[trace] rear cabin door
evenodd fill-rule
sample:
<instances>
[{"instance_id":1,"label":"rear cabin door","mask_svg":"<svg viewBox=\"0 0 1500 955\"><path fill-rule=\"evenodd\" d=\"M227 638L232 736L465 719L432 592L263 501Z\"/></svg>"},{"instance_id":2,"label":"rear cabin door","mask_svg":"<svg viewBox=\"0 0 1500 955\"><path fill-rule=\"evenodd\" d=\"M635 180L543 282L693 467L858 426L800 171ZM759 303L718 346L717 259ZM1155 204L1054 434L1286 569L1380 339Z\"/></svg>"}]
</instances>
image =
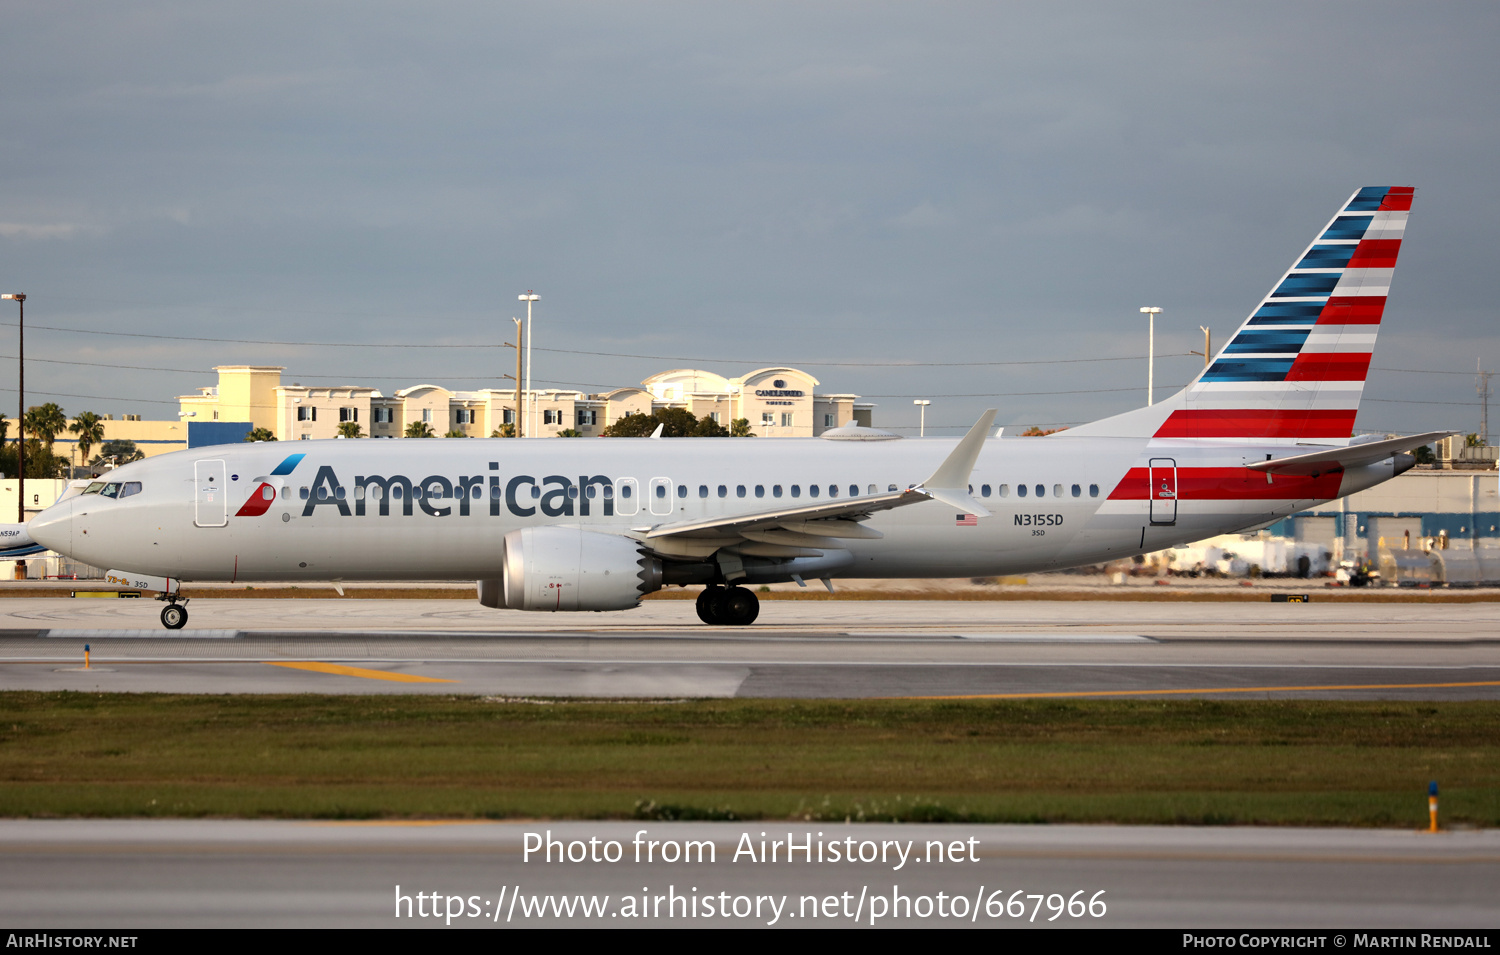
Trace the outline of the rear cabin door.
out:
<instances>
[{"instance_id":1,"label":"rear cabin door","mask_svg":"<svg viewBox=\"0 0 1500 955\"><path fill-rule=\"evenodd\" d=\"M221 527L227 524L228 490L226 486L226 465L222 459L212 460L202 460L195 462L195 525L201 527Z\"/></svg>"},{"instance_id":2,"label":"rear cabin door","mask_svg":"<svg viewBox=\"0 0 1500 955\"><path fill-rule=\"evenodd\" d=\"M1173 458L1151 458L1149 464L1149 480L1150 524L1155 525L1168 525L1175 524L1177 515L1178 493L1177 466Z\"/></svg>"}]
</instances>

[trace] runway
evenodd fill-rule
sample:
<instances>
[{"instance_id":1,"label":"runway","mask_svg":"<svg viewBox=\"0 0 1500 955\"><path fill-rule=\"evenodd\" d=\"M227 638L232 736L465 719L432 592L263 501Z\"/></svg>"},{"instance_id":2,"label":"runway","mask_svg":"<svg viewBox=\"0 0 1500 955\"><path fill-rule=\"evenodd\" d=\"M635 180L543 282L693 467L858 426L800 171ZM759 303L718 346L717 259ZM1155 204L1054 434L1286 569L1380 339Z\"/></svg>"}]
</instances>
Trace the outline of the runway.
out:
<instances>
[{"instance_id":1,"label":"runway","mask_svg":"<svg viewBox=\"0 0 1500 955\"><path fill-rule=\"evenodd\" d=\"M490 610L449 600L199 599L192 602L189 627L175 633L158 628L154 601L9 599L0 606L0 689L223 693L426 693L516 696L652 697L1033 697L1038 696L1411 699L1500 699L1500 604L1227 603L896 601L767 601L755 627L705 628L687 601L650 601L636 611L612 614L549 615Z\"/></svg>"},{"instance_id":2,"label":"runway","mask_svg":"<svg viewBox=\"0 0 1500 955\"><path fill-rule=\"evenodd\" d=\"M977 927L1357 928L1452 931L1494 927L1496 914L1493 886L1500 882L1500 833L1304 829L754 823L546 822L441 824L186 820L0 821L0 919L12 925L123 929L151 927L512 927L574 926ZM813 845L810 860L786 854L786 843ZM551 862L527 846L545 847L548 836L559 845ZM561 862L570 842L594 858ZM832 859L833 844L839 852L871 861ZM782 840L772 861L768 843Z\"/></svg>"}]
</instances>

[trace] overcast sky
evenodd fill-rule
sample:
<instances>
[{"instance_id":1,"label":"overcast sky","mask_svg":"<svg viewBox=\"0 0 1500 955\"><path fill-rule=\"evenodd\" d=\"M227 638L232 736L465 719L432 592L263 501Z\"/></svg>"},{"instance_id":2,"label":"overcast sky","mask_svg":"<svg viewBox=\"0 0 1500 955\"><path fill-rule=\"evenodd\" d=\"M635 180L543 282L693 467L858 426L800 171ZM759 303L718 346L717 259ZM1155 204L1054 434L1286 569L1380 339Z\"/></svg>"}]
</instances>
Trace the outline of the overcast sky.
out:
<instances>
[{"instance_id":1,"label":"overcast sky","mask_svg":"<svg viewBox=\"0 0 1500 955\"><path fill-rule=\"evenodd\" d=\"M602 390L685 365L734 376L765 364L795 364L820 378L821 390L869 396L878 426L916 426L912 397L930 397L929 430L956 434L992 405L1006 424L1082 423L1144 402L1147 305L1156 305L1159 396L1193 375L1206 324L1220 345L1347 197L1361 185L1415 185L1417 196L1357 429L1408 431L1479 427L1474 361L1500 370L1495 304L1500 6L1493 3L540 3L6 2L0 92L0 287L27 293L27 404L55 399L67 411L175 417L175 396L215 382L213 364L285 364L287 383L506 387L517 293L537 290L535 347L534 360L537 385ZM0 409L15 416L15 306L0 309ZM193 341L204 338L348 343L340 347Z\"/></svg>"}]
</instances>

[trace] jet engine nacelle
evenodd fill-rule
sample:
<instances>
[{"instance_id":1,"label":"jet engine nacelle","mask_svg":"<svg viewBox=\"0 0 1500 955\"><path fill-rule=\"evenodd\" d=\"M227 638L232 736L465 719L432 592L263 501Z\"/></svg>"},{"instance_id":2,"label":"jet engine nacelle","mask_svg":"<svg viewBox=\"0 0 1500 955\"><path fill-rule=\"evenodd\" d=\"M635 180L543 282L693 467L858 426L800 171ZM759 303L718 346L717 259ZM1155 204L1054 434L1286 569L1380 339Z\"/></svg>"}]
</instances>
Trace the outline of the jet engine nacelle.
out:
<instances>
[{"instance_id":1,"label":"jet engine nacelle","mask_svg":"<svg viewBox=\"0 0 1500 955\"><path fill-rule=\"evenodd\" d=\"M662 588L662 561L645 553L638 542L622 536L563 527L536 527L512 531L504 537L504 566L501 580L479 580L479 601L486 606L535 611L602 611L628 609L638 606L642 595Z\"/></svg>"}]
</instances>

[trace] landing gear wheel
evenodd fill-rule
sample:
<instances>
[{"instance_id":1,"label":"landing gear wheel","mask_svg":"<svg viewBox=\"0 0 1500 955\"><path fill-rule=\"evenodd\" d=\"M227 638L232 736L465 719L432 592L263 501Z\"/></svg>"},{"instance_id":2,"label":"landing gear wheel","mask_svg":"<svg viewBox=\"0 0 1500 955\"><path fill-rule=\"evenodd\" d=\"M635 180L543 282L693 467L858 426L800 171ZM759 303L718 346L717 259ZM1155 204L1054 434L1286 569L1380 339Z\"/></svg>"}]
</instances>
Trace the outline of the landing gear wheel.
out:
<instances>
[{"instance_id":1,"label":"landing gear wheel","mask_svg":"<svg viewBox=\"0 0 1500 955\"><path fill-rule=\"evenodd\" d=\"M759 612L759 600L753 592L745 588L736 586L727 589L720 600L716 602L715 607L722 622L734 626L745 626L754 622Z\"/></svg>"},{"instance_id":2,"label":"landing gear wheel","mask_svg":"<svg viewBox=\"0 0 1500 955\"><path fill-rule=\"evenodd\" d=\"M696 601L696 610L699 617L705 624L716 625L723 622L717 611L718 603L722 597L724 589L717 585L712 585L705 588L699 595Z\"/></svg>"},{"instance_id":3,"label":"landing gear wheel","mask_svg":"<svg viewBox=\"0 0 1500 955\"><path fill-rule=\"evenodd\" d=\"M160 617L163 624L167 629L175 630L183 628L189 616L185 607L175 604L170 604L163 608Z\"/></svg>"}]
</instances>

